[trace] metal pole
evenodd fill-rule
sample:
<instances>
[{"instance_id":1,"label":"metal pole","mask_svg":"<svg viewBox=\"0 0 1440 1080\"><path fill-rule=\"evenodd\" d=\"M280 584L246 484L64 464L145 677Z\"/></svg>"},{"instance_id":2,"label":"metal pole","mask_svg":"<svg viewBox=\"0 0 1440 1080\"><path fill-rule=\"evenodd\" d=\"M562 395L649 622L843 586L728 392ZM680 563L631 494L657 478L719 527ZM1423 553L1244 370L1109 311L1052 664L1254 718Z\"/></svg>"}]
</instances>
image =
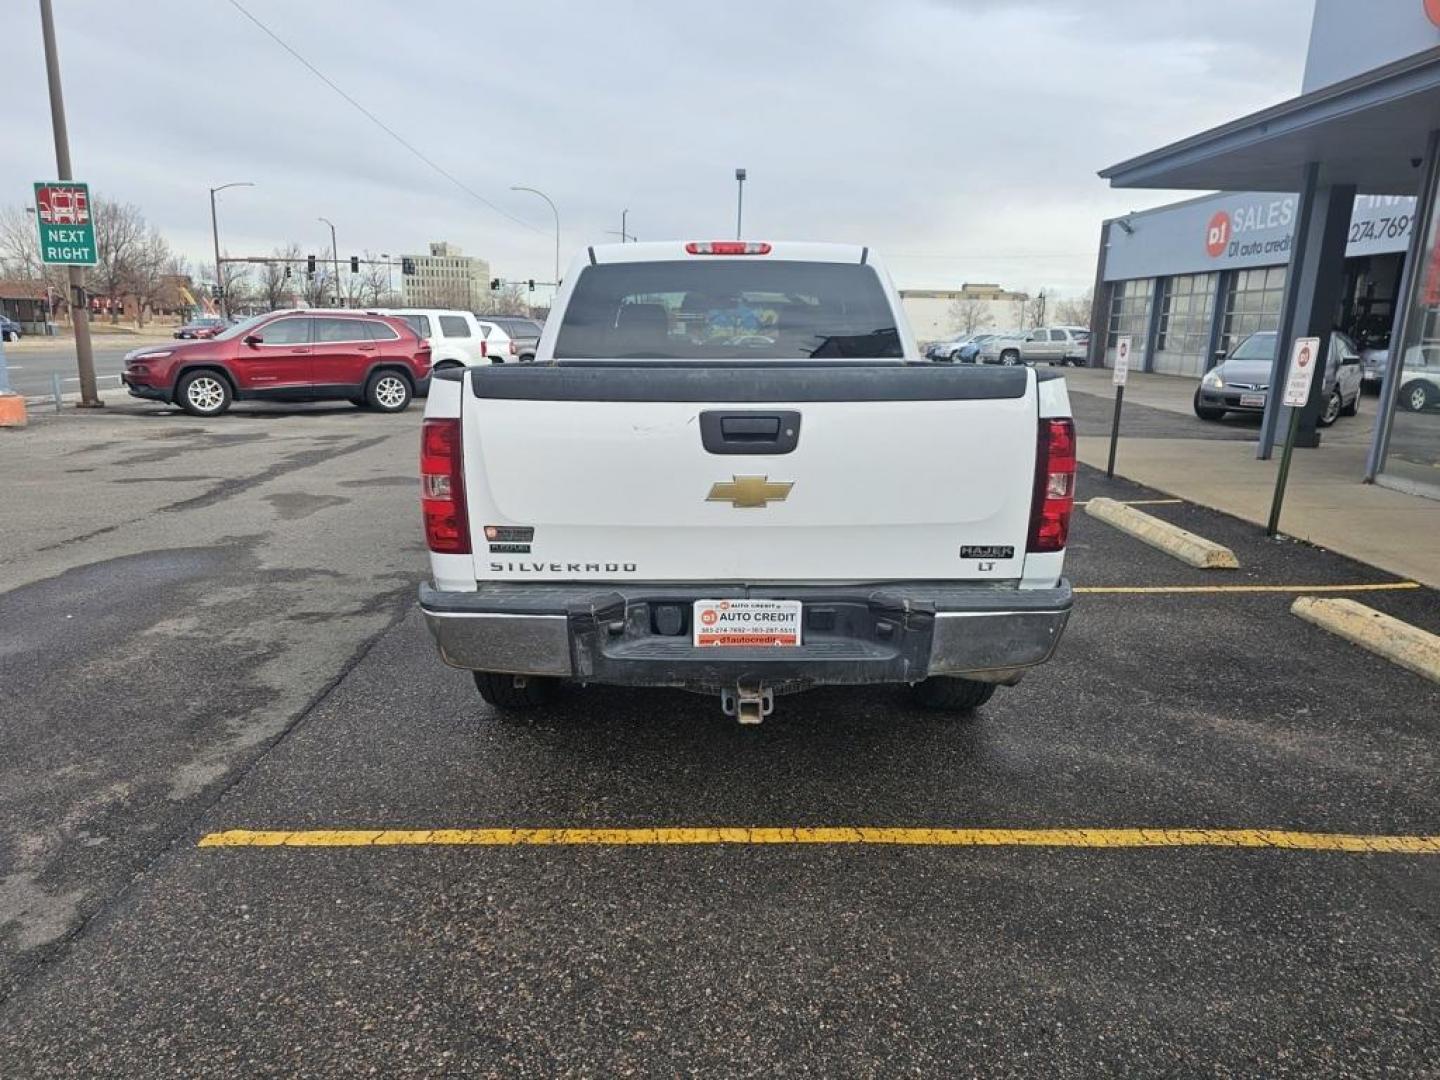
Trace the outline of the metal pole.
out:
<instances>
[{"instance_id":1,"label":"metal pole","mask_svg":"<svg viewBox=\"0 0 1440 1080\"><path fill-rule=\"evenodd\" d=\"M229 304L228 291L225 286L218 239L218 227L216 211L216 189L212 187L209 191L212 222L212 240L213 240L217 290L220 294L221 312L224 318L229 319Z\"/></svg>"},{"instance_id":2,"label":"metal pole","mask_svg":"<svg viewBox=\"0 0 1440 1080\"><path fill-rule=\"evenodd\" d=\"M1284 445L1271 508L1266 530L1267 537L1273 537L1277 534L1283 499L1287 483L1293 447L1297 433L1302 409L1298 407L1291 407L1289 424Z\"/></svg>"},{"instance_id":3,"label":"metal pole","mask_svg":"<svg viewBox=\"0 0 1440 1080\"><path fill-rule=\"evenodd\" d=\"M627 222L628 212L628 208L622 210L622 228L621 233L622 243L628 242Z\"/></svg>"},{"instance_id":4,"label":"metal pole","mask_svg":"<svg viewBox=\"0 0 1440 1080\"><path fill-rule=\"evenodd\" d=\"M387 272L387 291L386 302L389 303L393 302L393 265L390 254L386 253L382 253L382 258L386 260Z\"/></svg>"},{"instance_id":5,"label":"metal pole","mask_svg":"<svg viewBox=\"0 0 1440 1080\"><path fill-rule=\"evenodd\" d=\"M542 191L530 187L518 186L512 186L511 190L533 193L545 200L549 204L555 219L555 233L554 280L557 287L560 281L560 264L561 232L560 217L558 209L552 199ZM622 218L622 234L623 232L623 216Z\"/></svg>"},{"instance_id":6,"label":"metal pole","mask_svg":"<svg viewBox=\"0 0 1440 1080\"><path fill-rule=\"evenodd\" d=\"M743 185L747 176L747 171L743 168L737 168L735 174L737 182L737 216L736 237L738 241L742 236L743 206Z\"/></svg>"},{"instance_id":7,"label":"metal pole","mask_svg":"<svg viewBox=\"0 0 1440 1080\"><path fill-rule=\"evenodd\" d=\"M57 413L61 411L62 403L62 397L61 378L58 372L52 372L52 390L54 402L54 409Z\"/></svg>"},{"instance_id":8,"label":"metal pole","mask_svg":"<svg viewBox=\"0 0 1440 1080\"><path fill-rule=\"evenodd\" d=\"M1124 385L1118 385L1116 391L1112 423L1112 427L1106 474L1107 479L1113 479L1124 392Z\"/></svg>"},{"instance_id":9,"label":"metal pole","mask_svg":"<svg viewBox=\"0 0 1440 1080\"><path fill-rule=\"evenodd\" d=\"M39 0L58 177L59 181L73 181L51 0ZM66 271L71 293L71 309L81 396L80 408L102 408L103 402L98 398L83 269L71 265Z\"/></svg>"},{"instance_id":10,"label":"metal pole","mask_svg":"<svg viewBox=\"0 0 1440 1080\"><path fill-rule=\"evenodd\" d=\"M8 372L8 366L5 354L5 335L0 332L0 396L11 394L11 389Z\"/></svg>"},{"instance_id":11,"label":"metal pole","mask_svg":"<svg viewBox=\"0 0 1440 1080\"><path fill-rule=\"evenodd\" d=\"M328 225L332 235L332 261L334 276L335 306L340 308L340 277L338 257L338 247L335 226L326 217L320 217L316 219Z\"/></svg>"}]
</instances>

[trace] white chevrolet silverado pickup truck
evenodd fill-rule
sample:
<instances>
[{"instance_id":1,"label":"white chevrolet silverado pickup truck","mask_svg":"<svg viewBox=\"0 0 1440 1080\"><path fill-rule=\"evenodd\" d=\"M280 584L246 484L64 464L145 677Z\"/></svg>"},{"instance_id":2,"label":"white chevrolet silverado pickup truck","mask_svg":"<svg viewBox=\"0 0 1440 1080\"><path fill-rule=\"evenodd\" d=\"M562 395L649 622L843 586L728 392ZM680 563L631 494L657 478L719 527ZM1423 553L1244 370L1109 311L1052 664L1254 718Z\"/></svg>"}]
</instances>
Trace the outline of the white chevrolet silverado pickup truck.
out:
<instances>
[{"instance_id":1,"label":"white chevrolet silverado pickup truck","mask_svg":"<svg viewBox=\"0 0 1440 1080\"><path fill-rule=\"evenodd\" d=\"M868 248L828 244L721 241L610 245L591 248L568 270L532 364L436 371L422 424L422 508L433 581L419 589L422 611L446 663L472 671L481 697L503 711L539 706L561 682L680 688L717 694L725 713L755 724L772 710L775 696L821 685L908 683L924 706L967 713L1053 655L1073 602L1062 568L1073 501L1075 438L1064 379L1030 369L931 365L920 358L891 282Z\"/></svg>"}]
</instances>

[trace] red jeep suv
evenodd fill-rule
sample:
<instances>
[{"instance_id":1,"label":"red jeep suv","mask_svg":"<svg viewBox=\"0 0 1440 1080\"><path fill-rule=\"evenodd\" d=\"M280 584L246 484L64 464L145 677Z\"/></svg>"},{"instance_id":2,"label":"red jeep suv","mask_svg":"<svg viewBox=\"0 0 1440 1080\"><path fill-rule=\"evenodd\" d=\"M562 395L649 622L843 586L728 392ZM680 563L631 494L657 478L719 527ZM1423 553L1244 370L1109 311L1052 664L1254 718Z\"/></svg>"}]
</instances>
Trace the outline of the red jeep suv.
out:
<instances>
[{"instance_id":1,"label":"red jeep suv","mask_svg":"<svg viewBox=\"0 0 1440 1080\"><path fill-rule=\"evenodd\" d=\"M122 379L133 396L175 404L197 417L223 414L235 400L309 401L346 400L384 412L403 412L415 394L427 391L431 364L431 346L400 319L362 312L309 310L271 313L245 321L208 340L137 349L127 354Z\"/></svg>"}]
</instances>

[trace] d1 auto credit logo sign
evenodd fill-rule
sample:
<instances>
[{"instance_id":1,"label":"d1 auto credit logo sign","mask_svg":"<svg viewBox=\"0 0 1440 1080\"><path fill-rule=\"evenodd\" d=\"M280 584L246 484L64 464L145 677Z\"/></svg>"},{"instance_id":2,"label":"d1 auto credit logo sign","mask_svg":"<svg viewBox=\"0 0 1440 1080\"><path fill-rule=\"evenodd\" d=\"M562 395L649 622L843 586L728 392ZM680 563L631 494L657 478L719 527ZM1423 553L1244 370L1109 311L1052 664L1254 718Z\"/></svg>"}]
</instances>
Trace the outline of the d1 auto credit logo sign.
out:
<instances>
[{"instance_id":1,"label":"d1 auto credit logo sign","mask_svg":"<svg viewBox=\"0 0 1440 1080\"><path fill-rule=\"evenodd\" d=\"M1207 225L1205 243L1207 254L1213 258L1221 256L1225 251L1231 235L1232 227L1229 211L1221 210L1214 214Z\"/></svg>"}]
</instances>

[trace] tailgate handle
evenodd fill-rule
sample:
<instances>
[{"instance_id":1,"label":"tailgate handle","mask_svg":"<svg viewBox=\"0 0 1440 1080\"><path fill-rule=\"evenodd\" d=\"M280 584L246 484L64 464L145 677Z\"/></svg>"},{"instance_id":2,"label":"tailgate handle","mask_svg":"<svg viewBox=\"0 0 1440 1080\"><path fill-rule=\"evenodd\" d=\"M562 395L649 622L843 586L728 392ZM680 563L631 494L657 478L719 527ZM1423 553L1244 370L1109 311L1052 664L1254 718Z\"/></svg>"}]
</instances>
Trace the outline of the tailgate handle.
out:
<instances>
[{"instance_id":1,"label":"tailgate handle","mask_svg":"<svg viewBox=\"0 0 1440 1080\"><path fill-rule=\"evenodd\" d=\"M787 454L794 450L798 442L801 414L795 410L753 411L706 410L700 414L702 442L707 452L714 454Z\"/></svg>"}]
</instances>

